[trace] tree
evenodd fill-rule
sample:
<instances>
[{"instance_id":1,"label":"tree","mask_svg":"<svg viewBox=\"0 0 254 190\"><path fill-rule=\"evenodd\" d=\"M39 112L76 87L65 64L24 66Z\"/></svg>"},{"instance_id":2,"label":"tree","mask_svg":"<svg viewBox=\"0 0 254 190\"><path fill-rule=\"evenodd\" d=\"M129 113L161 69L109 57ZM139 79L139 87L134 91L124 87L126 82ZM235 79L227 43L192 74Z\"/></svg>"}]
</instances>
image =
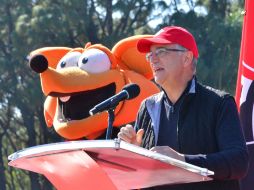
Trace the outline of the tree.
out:
<instances>
[{"instance_id":1,"label":"tree","mask_svg":"<svg viewBox=\"0 0 254 190\"><path fill-rule=\"evenodd\" d=\"M0 89L0 182L0 190L11 189L54 189L41 175L20 170L7 166L7 156L18 150L35 145L61 141L62 139L51 129L47 129L43 116L43 104L44 98L40 88L39 77L29 69L27 56L31 51L41 47L50 46L82 47L88 42L101 43L110 48L121 39L132 35L149 33L153 34L161 27L167 25L179 25L188 28L197 39L200 55L198 66L198 78L215 87L226 89L233 93L235 82L240 44L241 22L240 12L244 2L233 0L213 1L177 0L172 1L156 0L127 0L123 1L103 0L25 0L0 0ZM162 23L151 27L148 23L158 18L162 18ZM188 10L181 10L184 2Z\"/></svg>"},{"instance_id":2,"label":"tree","mask_svg":"<svg viewBox=\"0 0 254 190\"><path fill-rule=\"evenodd\" d=\"M89 0L85 1L75 0L76 1L58 0L1 0L0 37L0 100L1 107L4 108L1 112L1 120L0 140L2 140L0 166L4 169L0 171L1 185L1 189L27 189L30 185L30 189L50 189L44 178L31 172L27 173L21 172L7 166L7 156L13 152L23 148L62 140L55 133L47 130L43 116L43 96L41 90L38 76L29 69L26 58L29 52L40 47L49 46L58 46L77 47L82 46L89 41L93 43L102 43L110 48L114 43L123 37L133 35L136 31L145 26L148 17L151 13L153 4L151 0L143 1L139 0L117 1L108 0L107 2L103 1ZM128 14L124 17L114 16L114 12L119 12L120 15Z\"/></svg>"}]
</instances>

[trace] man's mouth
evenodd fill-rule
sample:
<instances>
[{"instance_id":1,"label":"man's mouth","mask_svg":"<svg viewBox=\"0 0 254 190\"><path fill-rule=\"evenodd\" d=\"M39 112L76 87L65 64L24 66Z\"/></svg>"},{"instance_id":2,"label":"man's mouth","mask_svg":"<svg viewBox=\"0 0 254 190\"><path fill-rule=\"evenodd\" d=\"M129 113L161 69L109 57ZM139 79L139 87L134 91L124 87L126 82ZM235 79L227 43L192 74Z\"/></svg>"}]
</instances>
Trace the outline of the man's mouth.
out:
<instances>
[{"instance_id":1,"label":"man's mouth","mask_svg":"<svg viewBox=\"0 0 254 190\"><path fill-rule=\"evenodd\" d=\"M58 98L58 121L63 122L74 120L79 120L84 119L90 116L89 111L96 105L114 95L115 95L116 87L115 83L112 83L108 85L94 90L92 90L86 91L68 94L61 94L60 98L58 93ZM56 94L52 93L54 97Z\"/></svg>"},{"instance_id":2,"label":"man's mouth","mask_svg":"<svg viewBox=\"0 0 254 190\"><path fill-rule=\"evenodd\" d=\"M162 68L153 68L153 70L155 73L159 71L162 71L164 69Z\"/></svg>"}]
</instances>

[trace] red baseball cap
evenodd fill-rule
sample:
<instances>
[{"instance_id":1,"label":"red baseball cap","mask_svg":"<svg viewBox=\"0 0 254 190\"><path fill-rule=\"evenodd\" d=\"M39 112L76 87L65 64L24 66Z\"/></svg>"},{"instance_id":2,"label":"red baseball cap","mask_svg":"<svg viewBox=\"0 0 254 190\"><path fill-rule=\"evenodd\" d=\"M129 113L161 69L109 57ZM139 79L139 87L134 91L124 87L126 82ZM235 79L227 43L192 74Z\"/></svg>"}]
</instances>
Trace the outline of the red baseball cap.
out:
<instances>
[{"instance_id":1,"label":"red baseball cap","mask_svg":"<svg viewBox=\"0 0 254 190\"><path fill-rule=\"evenodd\" d=\"M153 36L148 38L140 39L137 43L137 48L139 52L144 53L150 52L150 49L151 45L158 44L164 44L162 45L169 44L178 44L193 52L193 55L196 59L198 56L198 49L196 44L195 39L192 34L185 29L181 27L173 26L169 26L162 29Z\"/></svg>"}]
</instances>

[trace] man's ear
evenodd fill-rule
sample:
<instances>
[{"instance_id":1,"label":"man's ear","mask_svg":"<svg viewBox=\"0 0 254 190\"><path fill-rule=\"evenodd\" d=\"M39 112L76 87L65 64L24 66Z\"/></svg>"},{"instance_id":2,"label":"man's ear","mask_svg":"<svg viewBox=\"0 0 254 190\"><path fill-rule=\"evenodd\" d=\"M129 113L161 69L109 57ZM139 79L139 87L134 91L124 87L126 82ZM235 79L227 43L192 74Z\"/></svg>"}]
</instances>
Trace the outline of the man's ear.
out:
<instances>
[{"instance_id":1,"label":"man's ear","mask_svg":"<svg viewBox=\"0 0 254 190\"><path fill-rule=\"evenodd\" d=\"M185 67L190 66L192 62L193 58L193 53L191 51L187 51L186 53L185 51L184 62Z\"/></svg>"}]
</instances>

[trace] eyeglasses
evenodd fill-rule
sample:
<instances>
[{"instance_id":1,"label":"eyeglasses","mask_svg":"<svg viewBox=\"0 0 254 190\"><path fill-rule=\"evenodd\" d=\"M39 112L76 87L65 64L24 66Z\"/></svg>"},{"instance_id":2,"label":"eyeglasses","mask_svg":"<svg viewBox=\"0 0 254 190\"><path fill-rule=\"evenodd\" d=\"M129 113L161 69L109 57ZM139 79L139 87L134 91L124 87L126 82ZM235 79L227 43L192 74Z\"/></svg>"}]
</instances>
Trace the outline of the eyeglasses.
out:
<instances>
[{"instance_id":1,"label":"eyeglasses","mask_svg":"<svg viewBox=\"0 0 254 190\"><path fill-rule=\"evenodd\" d=\"M154 51L156 52L150 52L146 54L146 60L149 62L151 62L153 55L155 55L159 58L163 56L164 55L166 55L164 54L171 51L174 52L185 52L186 50L179 49L169 48L159 48Z\"/></svg>"}]
</instances>

